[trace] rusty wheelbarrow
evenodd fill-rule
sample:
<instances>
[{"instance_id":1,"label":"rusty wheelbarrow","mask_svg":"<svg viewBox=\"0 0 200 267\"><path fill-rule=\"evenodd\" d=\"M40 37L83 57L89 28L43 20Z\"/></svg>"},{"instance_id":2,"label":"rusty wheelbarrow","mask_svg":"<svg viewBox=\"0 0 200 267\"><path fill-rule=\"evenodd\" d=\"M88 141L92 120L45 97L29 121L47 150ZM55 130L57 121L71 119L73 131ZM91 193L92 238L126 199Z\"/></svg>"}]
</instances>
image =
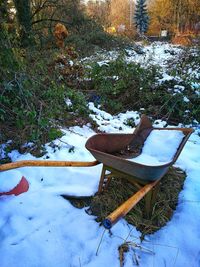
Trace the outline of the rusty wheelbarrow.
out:
<instances>
[{"instance_id":1,"label":"rusty wheelbarrow","mask_svg":"<svg viewBox=\"0 0 200 267\"><path fill-rule=\"evenodd\" d=\"M103 222L104 227L110 229L120 218L125 216L145 195L145 204L146 216L149 217L155 202L159 181L165 175L169 168L176 161L193 130L188 128L154 128L146 115L142 115L140 123L132 134L97 134L88 139L85 147L90 151L97 161L103 163L103 167L98 190L98 194L102 192L107 188L112 177L118 177L127 179L137 187L139 191L126 201L106 218ZM163 131L170 130L177 130L182 132L184 137L182 139L176 152L173 157L169 162L155 166L147 165L127 160L130 156L128 152L137 150L137 147L142 147L150 134L154 129ZM120 151L125 151L124 155L119 154ZM110 172L107 175L106 172Z\"/></svg>"}]
</instances>

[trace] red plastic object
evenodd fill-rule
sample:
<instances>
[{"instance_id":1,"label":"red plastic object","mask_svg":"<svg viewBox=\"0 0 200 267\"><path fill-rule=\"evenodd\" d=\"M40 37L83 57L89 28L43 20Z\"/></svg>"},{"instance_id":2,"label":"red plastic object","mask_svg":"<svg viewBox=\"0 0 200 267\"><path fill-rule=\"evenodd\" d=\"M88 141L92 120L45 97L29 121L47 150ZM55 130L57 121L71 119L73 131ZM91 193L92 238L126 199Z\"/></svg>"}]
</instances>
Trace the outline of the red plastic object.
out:
<instances>
[{"instance_id":1,"label":"red plastic object","mask_svg":"<svg viewBox=\"0 0 200 267\"><path fill-rule=\"evenodd\" d=\"M16 196L28 191L29 187L29 184L25 177L23 176L19 183L18 183L16 187L15 187L11 190L7 192L0 192L0 196L5 195L12 195L14 194Z\"/></svg>"}]
</instances>

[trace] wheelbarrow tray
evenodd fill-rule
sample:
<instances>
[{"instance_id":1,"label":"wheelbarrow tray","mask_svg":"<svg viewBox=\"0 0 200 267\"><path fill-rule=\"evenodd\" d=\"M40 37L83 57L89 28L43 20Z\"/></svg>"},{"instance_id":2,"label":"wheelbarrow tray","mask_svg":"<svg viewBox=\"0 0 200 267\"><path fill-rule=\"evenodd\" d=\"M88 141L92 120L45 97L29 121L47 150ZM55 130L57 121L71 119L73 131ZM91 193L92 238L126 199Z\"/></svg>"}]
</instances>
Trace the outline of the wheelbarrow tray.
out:
<instances>
[{"instance_id":1,"label":"wheelbarrow tray","mask_svg":"<svg viewBox=\"0 0 200 267\"><path fill-rule=\"evenodd\" d=\"M108 134L104 133L95 135L89 138L86 143L86 147L91 153L95 158L98 161L109 167L119 171L126 174L130 175L138 179L142 182L148 182L157 180L163 177L168 170L171 165L176 161L189 137L193 131L193 129L187 128L154 128L148 118L144 115L143 115L140 123L132 134ZM126 149L130 144L139 143L143 145L148 136L154 129L163 131L170 130L178 130L183 132L184 136L178 148L171 161L161 165L151 166L139 163L134 162L122 157L114 155L118 151Z\"/></svg>"}]
</instances>

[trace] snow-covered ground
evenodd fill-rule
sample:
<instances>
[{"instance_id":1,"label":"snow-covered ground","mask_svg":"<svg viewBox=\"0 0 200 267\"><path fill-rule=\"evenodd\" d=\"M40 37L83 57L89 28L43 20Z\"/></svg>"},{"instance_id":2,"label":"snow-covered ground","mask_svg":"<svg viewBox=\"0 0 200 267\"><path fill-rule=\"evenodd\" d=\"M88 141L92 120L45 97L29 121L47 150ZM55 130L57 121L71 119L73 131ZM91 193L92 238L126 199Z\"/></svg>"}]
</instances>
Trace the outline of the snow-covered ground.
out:
<instances>
[{"instance_id":1,"label":"snow-covered ground","mask_svg":"<svg viewBox=\"0 0 200 267\"><path fill-rule=\"evenodd\" d=\"M89 216L84 209L78 209L72 206L68 201L61 197L61 194L76 196L92 196L97 190L102 165L93 167L79 168L26 167L15 170L0 173L0 192L10 189L25 175L30 185L29 191L18 196L0 196L0 267L103 267L119 266L119 256L118 247L125 242L131 242L131 249L125 255L124 267L137 266L137 262L142 267L200 267L200 261L200 178L200 139L197 128L190 138L175 165L186 171L187 177L182 191L179 196L178 206L170 222L164 227L154 234L147 236L144 241L140 240L141 233L136 230L134 226L130 225L122 218L109 232L97 223L94 216ZM77 161L94 161L93 157L85 148L85 143L89 137L95 134L89 124L82 127L73 127L69 129L63 129L63 137L54 141L54 145L46 144L47 154L39 159ZM140 122L139 112L129 111L113 116L90 103L89 107L92 119L96 122L100 130L106 132L124 132L129 133L134 130L127 125L127 119L133 119L136 125ZM9 155L13 161L29 159L36 159L30 154L21 154L17 151L12 151ZM164 121L156 121L154 125L158 127L166 126ZM1 148L5 149L6 143Z\"/></svg>"},{"instance_id":2,"label":"snow-covered ground","mask_svg":"<svg viewBox=\"0 0 200 267\"><path fill-rule=\"evenodd\" d=\"M0 178L1 192L5 187L5 180L11 187L12 181L24 175L30 183L29 191L18 196L4 196L0 198L0 208L1 212L0 221L0 251L2 267L47 267L56 266L60 267L73 266L119 266L118 253L118 246L127 241L131 241L134 246L125 256L125 267L134 266L136 256L141 266L181 266L200 266L200 250L199 246L200 238L199 226L200 218L200 182L199 178L200 170L200 139L195 132L191 137L183 151L176 165L187 171L187 177L184 188L179 197L179 203L171 221L154 235L147 236L145 241L141 242L139 238L141 234L124 220L122 220L112 228L112 236L107 230L101 240L104 229L95 222L95 217L87 214L84 209L80 210L75 208L59 195L63 194L81 196L87 196L92 195L96 192L100 175L101 166L82 168L34 168L28 167L1 173ZM64 136L59 140L55 140L56 150L47 144L46 148L48 152L43 158L51 160L81 160L88 161L94 159L84 147L87 138L95 134L87 124L84 128L76 127L64 131ZM113 128L123 132L129 132L133 130L124 123L126 119L132 117L137 124L139 120L137 112L128 112L115 117L97 108L91 103L92 115L99 121L100 128L104 123L104 131L111 132ZM13 161L35 158L29 154L23 155L13 150L10 154ZM69 148L74 145L74 152L69 153Z\"/></svg>"},{"instance_id":3,"label":"snow-covered ground","mask_svg":"<svg viewBox=\"0 0 200 267\"><path fill-rule=\"evenodd\" d=\"M174 92L179 93L185 89L183 86L181 89L179 84L183 81L182 77L176 75L171 73L174 66L176 65L172 64L169 69L169 62L178 60L178 58L184 51L183 47L178 45L174 45L167 43L156 42L146 46L139 44L139 48L135 47L126 49L124 55L126 62L130 63L132 62L139 63L142 67L147 68L153 66L159 67L161 77L158 77L158 83L162 83L166 81L175 80L177 83L177 87ZM96 62L100 66L104 65L108 65L110 61L116 60L120 55L120 51L106 51L102 50L101 52L96 52L96 54L82 59L82 62L86 64L90 68L92 68L88 64ZM200 67L194 64L187 66L181 70L185 80L191 82L192 87L198 96L200 93L200 84L199 80L200 76ZM197 53L195 49L189 52L194 55ZM118 79L117 76L112 78Z\"/></svg>"},{"instance_id":4,"label":"snow-covered ground","mask_svg":"<svg viewBox=\"0 0 200 267\"><path fill-rule=\"evenodd\" d=\"M182 51L182 50L181 46L176 46L168 43L164 43L156 42L151 44L144 47L138 43L138 47L128 48L125 51L125 57L128 63L129 62L134 62L142 64L143 66L152 65L158 65L163 68L165 68L168 61L174 58L174 56L178 56ZM111 51L105 52L107 51L102 50L102 52L97 52L96 54L89 57L84 58L82 61L87 63L88 62L96 62L101 66L105 64L107 64L111 61L115 59L120 55L119 51Z\"/></svg>"}]
</instances>

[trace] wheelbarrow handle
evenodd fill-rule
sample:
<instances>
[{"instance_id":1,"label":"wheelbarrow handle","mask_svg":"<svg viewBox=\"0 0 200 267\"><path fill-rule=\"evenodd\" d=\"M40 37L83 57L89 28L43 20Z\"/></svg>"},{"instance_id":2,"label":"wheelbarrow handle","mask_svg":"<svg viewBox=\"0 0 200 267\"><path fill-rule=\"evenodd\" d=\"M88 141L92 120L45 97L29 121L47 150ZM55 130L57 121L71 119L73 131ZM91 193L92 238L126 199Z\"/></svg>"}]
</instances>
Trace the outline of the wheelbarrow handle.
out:
<instances>
[{"instance_id":1,"label":"wheelbarrow handle","mask_svg":"<svg viewBox=\"0 0 200 267\"><path fill-rule=\"evenodd\" d=\"M140 201L160 180L156 180L156 181L150 183L141 188L139 191L132 196L126 201L122 204L108 216L103 220L103 226L107 229L109 229L115 224L123 217Z\"/></svg>"},{"instance_id":2,"label":"wheelbarrow handle","mask_svg":"<svg viewBox=\"0 0 200 267\"><path fill-rule=\"evenodd\" d=\"M94 166L100 164L100 162L96 161L87 162L75 161L57 161L39 160L22 160L24 161L19 161L0 165L0 172L3 171L14 169L22 167L31 167L29 166L42 167L89 167Z\"/></svg>"}]
</instances>

